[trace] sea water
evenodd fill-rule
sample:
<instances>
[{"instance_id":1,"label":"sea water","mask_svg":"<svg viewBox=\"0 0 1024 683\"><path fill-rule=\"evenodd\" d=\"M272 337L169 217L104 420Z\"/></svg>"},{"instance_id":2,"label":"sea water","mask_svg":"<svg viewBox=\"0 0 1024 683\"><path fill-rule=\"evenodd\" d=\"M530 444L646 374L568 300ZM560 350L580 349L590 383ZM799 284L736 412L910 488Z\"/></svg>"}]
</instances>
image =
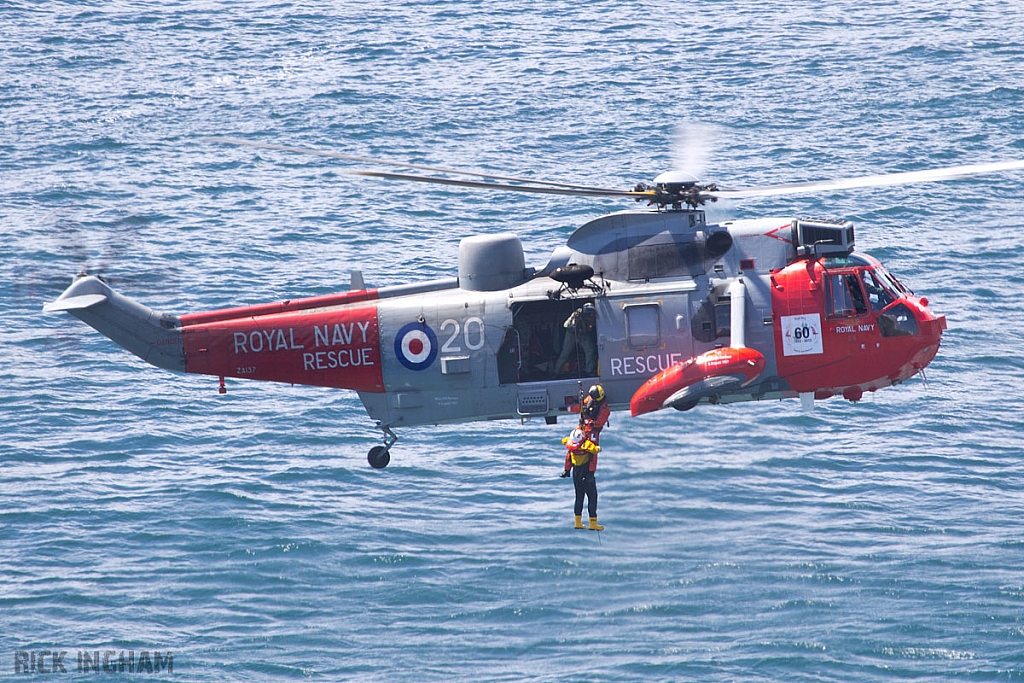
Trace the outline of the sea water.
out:
<instances>
[{"instance_id":1,"label":"sea water","mask_svg":"<svg viewBox=\"0 0 1024 683\"><path fill-rule=\"evenodd\" d=\"M641 3L399 2L389 4L0 2L0 671L9 678L36 675L225 681L292 679L376 681L773 681L1018 680L1024 677L1024 476L1021 440L1024 175L1011 173L936 184L728 202L708 206L709 218L824 217L855 221L859 249L877 256L950 322L937 358L922 377L851 403L832 398L807 415L796 400L714 406L633 418L617 412L603 436L598 485L603 533L572 531L572 486L560 478L564 425L506 422L403 429L387 470L370 470L364 453L381 438L352 392L236 381L218 395L216 378L172 374L147 365L67 315L40 312L84 269L155 309L175 314L345 291L353 267L374 287L454 276L460 237L508 231L521 235L530 265L541 266L577 225L631 202L487 193L355 178L336 160L217 145L203 138L218 135L622 189L684 164L725 188L902 171L1024 157L1024 9L1016 2L749 2Z\"/></svg>"}]
</instances>

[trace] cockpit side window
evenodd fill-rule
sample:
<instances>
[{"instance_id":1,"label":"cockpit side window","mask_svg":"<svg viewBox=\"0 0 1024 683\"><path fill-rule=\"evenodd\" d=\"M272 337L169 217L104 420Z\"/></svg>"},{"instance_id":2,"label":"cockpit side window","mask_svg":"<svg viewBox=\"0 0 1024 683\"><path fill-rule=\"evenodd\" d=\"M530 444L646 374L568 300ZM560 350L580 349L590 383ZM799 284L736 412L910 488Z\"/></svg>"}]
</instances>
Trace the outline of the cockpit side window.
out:
<instances>
[{"instance_id":1,"label":"cockpit side window","mask_svg":"<svg viewBox=\"0 0 1024 683\"><path fill-rule=\"evenodd\" d=\"M895 300L896 296L883 284L874 272L868 271L862 272L864 288L868 297L872 309L875 313L879 312Z\"/></svg>"},{"instance_id":2,"label":"cockpit side window","mask_svg":"<svg viewBox=\"0 0 1024 683\"><path fill-rule=\"evenodd\" d=\"M880 331L883 337L909 336L918 334L919 328L916 320L912 312L906 305L901 303L891 308L877 318Z\"/></svg>"},{"instance_id":3,"label":"cockpit side window","mask_svg":"<svg viewBox=\"0 0 1024 683\"><path fill-rule=\"evenodd\" d=\"M826 280L827 314L831 317L848 317L866 314L867 308L863 292L858 275L854 273L828 275Z\"/></svg>"}]
</instances>

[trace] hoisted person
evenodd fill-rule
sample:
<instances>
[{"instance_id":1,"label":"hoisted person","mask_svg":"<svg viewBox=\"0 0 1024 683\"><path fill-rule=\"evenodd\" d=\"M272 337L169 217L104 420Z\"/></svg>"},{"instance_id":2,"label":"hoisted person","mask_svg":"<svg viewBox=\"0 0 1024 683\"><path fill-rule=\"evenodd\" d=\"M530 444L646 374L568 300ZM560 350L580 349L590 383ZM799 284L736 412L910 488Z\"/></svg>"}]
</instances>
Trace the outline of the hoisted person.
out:
<instances>
[{"instance_id":1,"label":"hoisted person","mask_svg":"<svg viewBox=\"0 0 1024 683\"><path fill-rule=\"evenodd\" d=\"M605 528L597 522L597 495L596 478L597 456L601 449L598 443L600 432L607 422L610 414L603 389L600 385L594 385L590 389L581 407L579 426L568 436L561 440L567 449L564 468L561 477L568 477L572 475L575 491L574 512L575 519L574 528L600 531ZM582 524L582 514L584 499L586 497L589 516L589 527Z\"/></svg>"}]
</instances>

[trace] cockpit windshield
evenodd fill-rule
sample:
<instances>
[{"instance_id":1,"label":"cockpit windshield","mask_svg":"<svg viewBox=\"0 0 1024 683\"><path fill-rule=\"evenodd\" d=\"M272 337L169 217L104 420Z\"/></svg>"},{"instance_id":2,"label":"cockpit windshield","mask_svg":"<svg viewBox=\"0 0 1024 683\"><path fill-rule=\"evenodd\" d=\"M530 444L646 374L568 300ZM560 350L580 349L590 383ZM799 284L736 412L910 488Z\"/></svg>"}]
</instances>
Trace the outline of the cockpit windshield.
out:
<instances>
[{"instance_id":1,"label":"cockpit windshield","mask_svg":"<svg viewBox=\"0 0 1024 683\"><path fill-rule=\"evenodd\" d=\"M853 268L869 268L873 273L880 286L887 290L896 298L903 296L913 296L913 292L905 286L880 263L874 258L855 252L851 252L847 254L830 254L822 258L822 264L826 270ZM865 285L867 285L869 278L865 275Z\"/></svg>"},{"instance_id":2,"label":"cockpit windshield","mask_svg":"<svg viewBox=\"0 0 1024 683\"><path fill-rule=\"evenodd\" d=\"M891 291L898 295L911 295L914 293L903 285L895 276L889 273L883 266L879 265L875 267L874 272L882 282L886 284Z\"/></svg>"}]
</instances>

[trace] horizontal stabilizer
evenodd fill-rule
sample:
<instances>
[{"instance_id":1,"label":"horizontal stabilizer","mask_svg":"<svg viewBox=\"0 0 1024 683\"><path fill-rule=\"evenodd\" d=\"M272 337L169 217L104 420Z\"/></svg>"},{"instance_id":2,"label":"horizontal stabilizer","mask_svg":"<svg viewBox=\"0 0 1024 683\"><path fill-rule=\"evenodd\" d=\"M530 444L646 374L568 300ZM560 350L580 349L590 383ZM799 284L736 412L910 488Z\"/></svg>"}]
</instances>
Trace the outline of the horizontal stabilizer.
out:
<instances>
[{"instance_id":1,"label":"horizontal stabilizer","mask_svg":"<svg viewBox=\"0 0 1024 683\"><path fill-rule=\"evenodd\" d=\"M45 304L43 308L44 312L53 312L77 310L83 310L104 302L108 300L107 296L100 294L84 294L84 295L62 298L50 303Z\"/></svg>"},{"instance_id":2,"label":"horizontal stabilizer","mask_svg":"<svg viewBox=\"0 0 1024 683\"><path fill-rule=\"evenodd\" d=\"M155 366L171 370L185 371L185 362L180 321L176 316L160 314L134 300L115 292L108 284L96 277L83 275L75 278L70 286L54 301L44 306L44 312L66 312L89 325L119 345Z\"/></svg>"}]
</instances>

